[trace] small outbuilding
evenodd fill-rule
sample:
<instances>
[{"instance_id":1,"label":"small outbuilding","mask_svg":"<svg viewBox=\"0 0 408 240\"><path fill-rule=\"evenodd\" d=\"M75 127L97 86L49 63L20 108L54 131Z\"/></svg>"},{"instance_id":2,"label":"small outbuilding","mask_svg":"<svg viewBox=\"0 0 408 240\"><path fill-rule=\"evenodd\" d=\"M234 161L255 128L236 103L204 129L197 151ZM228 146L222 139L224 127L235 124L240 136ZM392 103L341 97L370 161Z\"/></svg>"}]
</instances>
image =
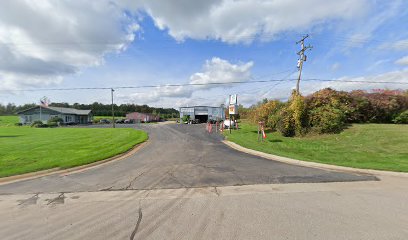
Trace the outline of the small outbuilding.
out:
<instances>
[{"instance_id":1,"label":"small outbuilding","mask_svg":"<svg viewBox=\"0 0 408 240\"><path fill-rule=\"evenodd\" d=\"M25 124L30 124L35 121L41 121L46 124L48 120L52 118L57 117L62 119L64 124L87 124L92 122L93 118L92 111L90 110L80 110L72 108L57 107L45 106L37 106L18 112L18 114L20 119L20 123Z\"/></svg>"},{"instance_id":2,"label":"small outbuilding","mask_svg":"<svg viewBox=\"0 0 408 240\"><path fill-rule=\"evenodd\" d=\"M134 112L126 114L126 119L130 120L134 122L156 122L160 121L160 116L153 114L149 113L145 113Z\"/></svg>"},{"instance_id":3,"label":"small outbuilding","mask_svg":"<svg viewBox=\"0 0 408 240\"><path fill-rule=\"evenodd\" d=\"M191 121L192 120L197 120L202 123L206 122L209 120L214 120L216 121L225 120L225 115L224 108L222 107L201 106L193 106L191 107L181 107L180 110L180 119L187 115L190 116Z\"/></svg>"}]
</instances>

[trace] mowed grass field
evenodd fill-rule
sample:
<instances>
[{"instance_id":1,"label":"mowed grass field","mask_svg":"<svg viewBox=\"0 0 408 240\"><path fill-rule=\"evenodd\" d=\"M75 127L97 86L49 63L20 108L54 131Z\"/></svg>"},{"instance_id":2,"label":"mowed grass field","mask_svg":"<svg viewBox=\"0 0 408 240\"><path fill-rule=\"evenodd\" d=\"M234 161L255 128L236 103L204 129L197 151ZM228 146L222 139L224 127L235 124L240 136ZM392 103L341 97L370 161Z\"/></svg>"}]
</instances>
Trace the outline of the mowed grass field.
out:
<instances>
[{"instance_id":1,"label":"mowed grass field","mask_svg":"<svg viewBox=\"0 0 408 240\"><path fill-rule=\"evenodd\" d=\"M4 177L19 174L54 168L60 168L62 169L77 166L105 159L127 151L135 145L148 139L147 133L139 130L120 128L113 129L109 128L104 129L98 128L49 128L13 127L0 127L0 177Z\"/></svg>"},{"instance_id":2,"label":"mowed grass field","mask_svg":"<svg viewBox=\"0 0 408 240\"><path fill-rule=\"evenodd\" d=\"M233 131L230 136L227 130L225 134L227 139L244 147L268 153L292 158L300 160L316 162L358 168L408 172L408 125L378 124L355 124L339 134L310 136L301 138L289 138L283 137L277 132L266 132L267 138L262 142L257 142L257 126L246 123L242 123L239 131Z\"/></svg>"},{"instance_id":3,"label":"mowed grass field","mask_svg":"<svg viewBox=\"0 0 408 240\"><path fill-rule=\"evenodd\" d=\"M3 126L14 126L17 122L18 124L19 120L18 116L0 116L0 127Z\"/></svg>"}]
</instances>

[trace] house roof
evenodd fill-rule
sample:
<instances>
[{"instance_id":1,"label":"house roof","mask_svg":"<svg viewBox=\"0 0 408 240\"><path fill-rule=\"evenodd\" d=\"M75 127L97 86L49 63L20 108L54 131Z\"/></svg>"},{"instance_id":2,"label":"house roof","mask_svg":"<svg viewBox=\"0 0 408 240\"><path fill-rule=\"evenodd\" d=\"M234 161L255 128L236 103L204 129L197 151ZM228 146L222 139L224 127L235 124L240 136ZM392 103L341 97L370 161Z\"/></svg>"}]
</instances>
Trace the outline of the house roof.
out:
<instances>
[{"instance_id":1,"label":"house roof","mask_svg":"<svg viewBox=\"0 0 408 240\"><path fill-rule=\"evenodd\" d=\"M80 110L72 108L55 107L47 107L47 108L61 113L68 114L83 115L87 115L92 111L90 110Z\"/></svg>"},{"instance_id":2,"label":"house roof","mask_svg":"<svg viewBox=\"0 0 408 240\"><path fill-rule=\"evenodd\" d=\"M59 113L66 114L83 115L87 115L92 111L90 110L80 110L72 108L56 107L55 107L47 106L49 107L41 106L42 108L50 109L51 110ZM31 107L33 108L26 109L17 113L17 114L21 114L27 111L41 107L39 106L35 106L37 107Z\"/></svg>"}]
</instances>

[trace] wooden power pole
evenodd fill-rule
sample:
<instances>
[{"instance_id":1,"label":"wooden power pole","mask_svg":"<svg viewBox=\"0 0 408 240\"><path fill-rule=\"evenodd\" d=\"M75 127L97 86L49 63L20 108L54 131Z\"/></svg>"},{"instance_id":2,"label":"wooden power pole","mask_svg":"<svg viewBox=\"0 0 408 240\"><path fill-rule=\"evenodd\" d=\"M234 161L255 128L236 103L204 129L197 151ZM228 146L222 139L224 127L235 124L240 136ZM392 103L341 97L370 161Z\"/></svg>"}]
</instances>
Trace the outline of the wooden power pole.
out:
<instances>
[{"instance_id":1,"label":"wooden power pole","mask_svg":"<svg viewBox=\"0 0 408 240\"><path fill-rule=\"evenodd\" d=\"M308 49L310 49L314 47L309 45L307 46L305 46L304 42L307 37L308 39L309 35L305 35L300 41L296 42L296 44L301 44L301 50L297 53L299 56L298 62L297 66L299 71L299 74L296 86L296 92L299 96L300 92L300 89L299 91L300 86L301 74L302 74L303 62L307 60L307 56L305 55L305 51Z\"/></svg>"},{"instance_id":2,"label":"wooden power pole","mask_svg":"<svg viewBox=\"0 0 408 240\"><path fill-rule=\"evenodd\" d=\"M111 97L112 103L111 101L112 116L112 127L115 128L115 121L114 106L114 91L115 91L112 87L111 92Z\"/></svg>"}]
</instances>

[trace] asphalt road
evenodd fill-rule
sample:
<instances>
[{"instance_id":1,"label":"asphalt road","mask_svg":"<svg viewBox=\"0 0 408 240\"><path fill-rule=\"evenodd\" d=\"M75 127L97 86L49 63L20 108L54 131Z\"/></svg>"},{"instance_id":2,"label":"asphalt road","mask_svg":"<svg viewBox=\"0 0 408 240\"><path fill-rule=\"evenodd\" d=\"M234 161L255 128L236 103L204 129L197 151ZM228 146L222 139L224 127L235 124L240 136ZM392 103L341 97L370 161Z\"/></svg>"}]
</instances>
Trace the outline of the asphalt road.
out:
<instances>
[{"instance_id":1,"label":"asphalt road","mask_svg":"<svg viewBox=\"0 0 408 240\"><path fill-rule=\"evenodd\" d=\"M408 239L408 178L390 178L379 181L289 184L275 184L196 188L84 192L77 193L27 194L0 195L0 240L50 240L61 239L77 240L92 239L105 240L195 239L212 239L301 240L305 239L322 240L404 240Z\"/></svg>"},{"instance_id":2,"label":"asphalt road","mask_svg":"<svg viewBox=\"0 0 408 240\"><path fill-rule=\"evenodd\" d=\"M387 239L408 240L408 177L381 177L381 182L371 175L359 175L295 166L272 161L238 152L222 144L219 136L206 134L202 125L159 125L153 124L142 127L150 134L149 144L131 157L80 172L67 175L54 175L0 186L0 240L63 239L77 240L88 239L228 239L305 239L324 240L331 239L380 240Z\"/></svg>"},{"instance_id":3,"label":"asphalt road","mask_svg":"<svg viewBox=\"0 0 408 240\"><path fill-rule=\"evenodd\" d=\"M18 182L0 186L0 194L21 193L75 192L156 189L170 189L215 186L232 186L254 184L339 182L352 181L377 180L374 176L337 172L285 164L242 153L228 147L221 142L221 136L215 133L211 134L206 133L203 125L152 124L141 127L149 133L149 143L134 155L122 160L113 162L99 167L80 172L69 174L57 174L30 180ZM134 125L118 125L118 127L134 127Z\"/></svg>"}]
</instances>

